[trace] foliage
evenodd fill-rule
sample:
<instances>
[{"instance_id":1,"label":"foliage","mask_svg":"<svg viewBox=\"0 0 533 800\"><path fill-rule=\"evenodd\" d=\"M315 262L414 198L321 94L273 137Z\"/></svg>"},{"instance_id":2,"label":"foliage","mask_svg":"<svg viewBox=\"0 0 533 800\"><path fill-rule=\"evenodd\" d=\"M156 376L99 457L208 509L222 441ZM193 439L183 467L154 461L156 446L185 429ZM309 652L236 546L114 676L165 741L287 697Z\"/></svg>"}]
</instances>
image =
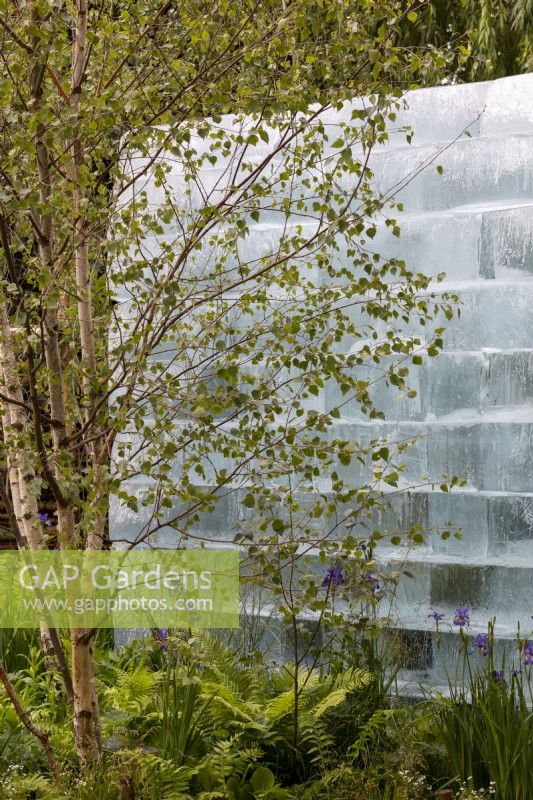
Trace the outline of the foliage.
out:
<instances>
[{"instance_id":1,"label":"foliage","mask_svg":"<svg viewBox=\"0 0 533 800\"><path fill-rule=\"evenodd\" d=\"M342 619L333 591L318 592L309 552L318 552L322 565L342 556L354 595L348 624L361 625L377 588L362 572L374 569L372 550L380 535L369 522L386 503L386 490L399 487L408 442L383 435L375 424L384 415L373 403L373 386L380 379L413 397L408 374L442 349L443 321L452 317L457 297L434 293L428 276L413 273L401 259L382 259L371 243L381 229L398 236L396 186L375 187L368 159L394 126L404 88L444 76L453 52L400 46L399 33L404 21L416 26L410 1L243 2L188 0L178 5L147 0L98 6L80 0L71 5L45 0L15 4L0 2L2 64L7 78L0 87L0 399L4 500L18 546L100 549L109 545L109 509L130 519L126 544L156 544L163 530L173 532L175 546L204 544L203 525L220 502L237 506L224 533L247 557L248 580L268 591L277 615L293 629L293 769L299 748L299 697L318 664L315 635L324 623L334 631ZM68 647L42 633L48 658L55 656L72 702L72 721L79 762L84 768L99 761L98 669L94 667L90 636L72 631ZM108 692L107 702L119 705L123 728L148 736L160 713L181 722L163 745L163 751L185 754L197 742L190 713L200 691L174 671L163 688L164 707L141 721L138 711L151 691L141 669ZM373 422L356 442L342 419L355 413ZM308 618L318 619L311 641L302 645L300 630ZM56 505L53 520L38 511L44 493ZM421 475L421 484L436 480L446 491L458 478ZM394 532L393 540L420 541L419 529ZM56 719L48 719L48 729L63 754L68 738L55 736ZM80 667L69 673L68 652ZM267 247L257 252L257 231Z\"/></svg>"},{"instance_id":2,"label":"foliage","mask_svg":"<svg viewBox=\"0 0 533 800\"><path fill-rule=\"evenodd\" d=\"M163 648L157 638L133 643L117 655L102 648L101 692L105 750L103 763L80 774L72 748L62 751L62 787L47 777L42 755L26 746L15 717L12 723L13 747L0 753L2 796L25 800L30 789L39 800L119 800L124 787L131 787L137 800L367 800L429 800L437 786L450 785L459 800L524 800L529 796L527 783L533 736L529 667L520 673L516 664L496 664L491 643L486 654L469 654L472 642L463 630L459 636L463 646L449 694L407 706L386 692L377 677L359 666L340 671L309 671L299 689L299 735L295 746L291 719L295 701L289 669L273 670L239 660L220 640L201 633L194 636L170 635ZM61 689L38 690L27 677L43 667L29 652L28 666L11 677L23 697L34 719L50 726L58 740L70 728L69 708ZM533 643L520 639L517 654L522 662L533 658ZM436 770L433 750L440 747L446 756ZM0 714L14 714L5 698L0 705ZM505 669L504 680L495 666Z\"/></svg>"},{"instance_id":3,"label":"foliage","mask_svg":"<svg viewBox=\"0 0 533 800\"><path fill-rule=\"evenodd\" d=\"M477 789L488 787L491 780L496 788L495 796L500 800L517 800L530 797L529 766L533 751L533 716L527 702L531 702L529 686L514 678L508 682L495 681L489 673L475 674L464 689L454 691L450 699L441 698L441 710L437 721L438 736L445 746L453 773Z\"/></svg>"},{"instance_id":4,"label":"foliage","mask_svg":"<svg viewBox=\"0 0 533 800\"><path fill-rule=\"evenodd\" d=\"M368 732L378 727L380 693L373 689L374 676L360 668L332 674L309 673L307 682L300 689L300 732L295 753L291 717L294 700L291 677L284 668L274 672L242 664L220 641L202 634L195 637L171 636L164 652L157 641L136 642L118 656L103 652L98 656L107 667L101 671L102 720L106 753L104 764L79 776L72 750L62 752L66 791L85 800L117 800L121 783L130 781L140 800L225 797L229 800L280 799L311 792L310 797L335 781L343 757L360 781L360 765L370 766L370 752L398 752L401 712L382 713L383 725L379 735ZM63 736L70 723L67 702L59 690L55 695L36 694L25 699L33 717L46 723ZM19 747L17 754L18 773L7 770L4 785L14 792L29 785L37 770L42 773L35 785L46 799L61 790L44 778L44 765ZM22 690L27 673L12 676L18 691ZM13 754L3 754L2 764L13 763ZM406 748L403 756L394 756L394 763L404 763ZM370 697L374 697L376 707L369 713ZM367 758L359 758L363 741ZM0 710L11 711L5 699ZM383 784L383 775L374 778Z\"/></svg>"},{"instance_id":5,"label":"foliage","mask_svg":"<svg viewBox=\"0 0 533 800\"><path fill-rule=\"evenodd\" d=\"M363 502L349 487L345 472L355 460L370 461L367 480L397 484L404 447L390 448L378 437L356 444L338 435L334 424L344 406L353 401L376 419L364 366L388 360L382 372L399 390L406 389L407 365L421 350L435 356L442 345L440 329L428 343L400 332L399 323L411 319L422 327L442 308L452 313L446 298L434 305L427 296L428 280L397 260L383 262L369 248L379 226L396 231L393 195L373 191L367 160L372 145L386 140L401 94L390 80L400 67L422 75L439 67L433 54L396 50L388 27L407 12L401 3L341 5L340 32L332 41L314 40L307 26L318 22L305 3L291 2L280 16L268 2L259 9L231 3L180 5L179 13L157 14L158 5L143 1L112 12L89 9L87 36L91 55L84 66L76 113L65 99L72 61L71 20L68 8L38 3L33 22L21 12L2 36L13 79L5 84L1 105L11 132L2 154L4 180L2 190L4 301L12 329L28 332L11 346L25 358L31 345L40 418L28 418L23 438L4 442L6 452L23 449L35 472L35 486L45 483L60 505L76 508L81 521L72 529L70 545L86 544L87 533L114 497L135 513L152 508L151 524L137 533L140 540L171 524L185 537L217 499L236 492L266 544L288 530L288 521L276 509L291 510L292 540L317 538L313 520L332 517L340 503ZM310 68L343 75L348 51L356 58L357 87L336 88L335 106L363 88L374 99L366 109L355 104L350 118L332 133L322 119L328 104L309 111L311 79L302 77L301 56ZM52 379L80 391L65 392L60 453L48 419L56 413L46 352L52 345L63 354L62 371ZM254 222L265 220L278 224L281 237L259 261L244 256ZM343 400L319 412L312 402L327 382L338 385ZM327 474L333 495L306 506L305 496ZM82 310L92 321L91 356L78 346L84 338ZM25 77L35 60L44 61L37 94ZM278 83L263 63L275 55L285 64ZM54 254L44 261L42 224L50 227ZM223 171L216 189L206 187L203 167ZM46 179L37 172L36 145L46 149ZM64 145L74 137L80 149L73 188L72 148ZM142 189L146 174L155 178L157 203ZM80 258L86 260L87 286L78 287ZM220 116L231 96L236 124ZM189 121L201 118L203 107L211 115L192 130ZM19 380L25 387L27 364L19 360ZM140 494L133 486L143 476L149 487ZM52 324L58 342L40 336ZM57 519L65 547L67 520ZM343 342L358 345L350 354L338 346ZM249 532L237 530L241 543L248 544ZM175 161L182 171L176 195ZM64 302L82 292L79 306ZM303 42L294 54L294 31ZM46 197L36 191L46 181ZM72 267L78 253L78 277Z\"/></svg>"},{"instance_id":6,"label":"foliage","mask_svg":"<svg viewBox=\"0 0 533 800\"><path fill-rule=\"evenodd\" d=\"M472 651L472 642L461 628L462 655L460 661L462 668L449 681L448 695L442 695L430 705L435 716L434 729L436 737L445 748L452 774L466 787L472 790L490 790L498 800L526 800L530 795L530 765L533 754L533 722L531 680L529 665L528 642L519 639L517 654L526 663L522 669L515 664L509 667L503 654L501 663L497 663L494 651L494 628L491 622L487 634L477 634ZM482 655L473 655L477 649Z\"/></svg>"},{"instance_id":7,"label":"foliage","mask_svg":"<svg viewBox=\"0 0 533 800\"><path fill-rule=\"evenodd\" d=\"M415 771L401 770L394 772L377 774L369 770L358 770L346 764L325 774L322 779L310 787L302 796L306 800L365 800L370 797L382 800L426 800L430 797L427 784L423 775Z\"/></svg>"},{"instance_id":8,"label":"foliage","mask_svg":"<svg viewBox=\"0 0 533 800\"><path fill-rule=\"evenodd\" d=\"M447 43L463 54L463 59L450 72L449 80L457 79L461 81L488 80L533 70L533 11L530 0L431 0L420 4L412 16L417 25L403 25L401 36L403 41L418 45L431 43L437 46L443 46Z\"/></svg>"},{"instance_id":9,"label":"foliage","mask_svg":"<svg viewBox=\"0 0 533 800\"><path fill-rule=\"evenodd\" d=\"M33 774L27 775L18 773L16 766L15 769L9 769L0 782L0 787L3 793L1 796L7 800L27 800L30 796L36 800L64 800L65 796L55 785L44 776Z\"/></svg>"}]
</instances>

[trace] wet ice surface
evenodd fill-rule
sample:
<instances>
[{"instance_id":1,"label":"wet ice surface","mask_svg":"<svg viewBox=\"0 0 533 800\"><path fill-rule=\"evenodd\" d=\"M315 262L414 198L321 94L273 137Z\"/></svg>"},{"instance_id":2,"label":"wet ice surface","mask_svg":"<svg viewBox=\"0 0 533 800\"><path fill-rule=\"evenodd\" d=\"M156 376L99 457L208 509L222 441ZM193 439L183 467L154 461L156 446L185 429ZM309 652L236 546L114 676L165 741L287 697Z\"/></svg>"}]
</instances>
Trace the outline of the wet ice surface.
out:
<instances>
[{"instance_id":1,"label":"wet ice surface","mask_svg":"<svg viewBox=\"0 0 533 800\"><path fill-rule=\"evenodd\" d=\"M463 541L434 539L421 551L383 553L384 564L407 562L416 579L403 581L395 605L397 624L413 631L430 628L429 609L446 611L449 625L456 605L470 606L475 633L493 616L497 617L497 636L512 637L519 621L526 636L531 630L533 561L533 285L533 208L531 147L533 140L533 75L480 85L486 99L476 136L467 142L458 141L437 161L445 167L440 185L433 167L402 191L407 211L402 257L416 265L429 264L428 274L448 273L443 289L457 292L462 302L461 318L450 323L445 338L446 353L421 368L416 384L419 394L408 424L424 432L426 449L418 443L419 463L454 474L468 473L467 489L445 494L425 490L425 530L453 523L463 531ZM417 151L383 154L378 177L391 179L396 165L405 172L431 152L427 141ZM391 393L381 396L388 416L404 412ZM439 667L431 658L425 666L438 679ZM454 657L453 636L444 652L445 660Z\"/></svg>"},{"instance_id":2,"label":"wet ice surface","mask_svg":"<svg viewBox=\"0 0 533 800\"><path fill-rule=\"evenodd\" d=\"M413 126L413 145L407 145L403 131L393 131L389 145L375 149L371 162L377 189L387 196L394 193L405 204L405 213L396 215L402 231L399 240L381 227L368 248L385 256L404 259L411 269L435 276L444 271L448 277L438 290L457 292L461 301L461 316L448 324L443 355L412 371L410 383L418 392L412 401L398 395L398 390L381 383L374 388L374 400L388 421L369 425L354 404L345 404L334 433L360 442L377 435L393 440L421 431L421 438L407 454L406 481L416 482L422 475L446 472L467 478L467 487L445 494L428 487L392 498L391 507L374 521L389 532L418 522L429 535L427 546L406 552L383 549L385 566L407 561L414 578L401 581L392 613L399 625L412 630L429 628L428 611L437 607L452 615L455 606L470 605L474 630L496 615L501 636L510 636L519 619L526 633L531 628L533 564L533 74L487 83L440 87L407 94L407 107L399 110L395 127ZM284 230L277 213L255 222L239 244L239 257L246 260L274 254ZM243 512L235 495L200 522L198 530L213 538L226 539L233 523ZM112 535L119 539L133 524L142 525L141 515L134 520L117 506L112 516ZM331 138L342 121L350 121L352 106L346 103L341 111L329 111L324 121ZM463 531L463 541L437 539L430 531L450 523ZM215 191L224 171L212 169L203 174L205 189ZM217 255L206 249L190 267L200 274ZM330 408L342 399L330 385L316 403ZM365 465L346 467L346 476L355 481L366 479ZM167 547L175 541L172 531L163 529L157 539ZM339 350L354 353L361 343L342 341ZM160 193L147 183L153 205L160 203ZM161 243L154 239L146 245L156 252ZM343 244L339 241L338 265L344 258ZM181 178L176 171L176 191L179 196ZM310 269L309 279L319 280L318 273ZM198 193L187 202L199 203ZM162 239L177 234L167 230ZM315 223L307 217L310 232Z\"/></svg>"}]
</instances>

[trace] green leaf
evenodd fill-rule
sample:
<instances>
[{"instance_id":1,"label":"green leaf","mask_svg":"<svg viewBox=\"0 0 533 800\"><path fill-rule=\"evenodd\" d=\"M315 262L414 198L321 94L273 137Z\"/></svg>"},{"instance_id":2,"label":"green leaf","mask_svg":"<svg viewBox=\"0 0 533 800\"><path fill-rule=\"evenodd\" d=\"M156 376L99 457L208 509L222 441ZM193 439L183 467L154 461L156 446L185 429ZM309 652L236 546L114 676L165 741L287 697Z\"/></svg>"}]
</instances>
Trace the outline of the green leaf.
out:
<instances>
[{"instance_id":1,"label":"green leaf","mask_svg":"<svg viewBox=\"0 0 533 800\"><path fill-rule=\"evenodd\" d=\"M250 779L250 783L254 792L254 793L265 792L272 788L275 783L275 777L272 771L268 767L260 766L254 770Z\"/></svg>"}]
</instances>

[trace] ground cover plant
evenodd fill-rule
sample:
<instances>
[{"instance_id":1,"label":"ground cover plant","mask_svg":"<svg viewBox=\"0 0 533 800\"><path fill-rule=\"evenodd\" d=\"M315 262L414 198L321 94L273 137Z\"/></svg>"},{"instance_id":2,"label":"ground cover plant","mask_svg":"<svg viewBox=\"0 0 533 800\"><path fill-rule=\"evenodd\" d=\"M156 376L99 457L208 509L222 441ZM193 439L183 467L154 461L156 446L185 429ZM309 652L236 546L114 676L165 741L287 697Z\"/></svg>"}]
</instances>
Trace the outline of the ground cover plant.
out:
<instances>
[{"instance_id":1,"label":"ground cover plant","mask_svg":"<svg viewBox=\"0 0 533 800\"><path fill-rule=\"evenodd\" d=\"M26 706L47 729L63 764L61 776L66 793L50 778L31 785L36 772L46 769L41 751L14 716L7 702L2 705L3 721L2 759L5 766L4 790L22 798L29 788L37 789L44 796L120 797L121 785L131 784L133 796L145 798L198 797L328 797L331 792L361 790L374 782L376 787L389 783L396 767L405 769L405 786L410 786L412 763L406 745L397 750L404 712L389 702L380 675L367 669L361 653L361 665L332 673L313 673L299 695L299 738L294 747L292 716L294 698L292 677L286 669L269 671L259 665L243 666L224 645L204 634L170 636L159 633L116 654L109 650L103 652L100 689L105 766L80 778L75 768L75 752L66 733L70 724L70 711L61 687L48 676L35 646L28 651L26 665L12 676ZM374 750L383 752L383 764L375 763ZM373 768L363 780L362 766Z\"/></svg>"},{"instance_id":2,"label":"ground cover plant","mask_svg":"<svg viewBox=\"0 0 533 800\"><path fill-rule=\"evenodd\" d=\"M467 635L469 609L462 609L460 634L456 636L456 663L449 693L411 702L394 694L390 666L380 671L375 660L393 646L388 636L380 648L363 640L352 646L350 662L310 672L299 692L298 738L295 745L293 728L294 684L289 668L266 668L258 654L244 660L219 637L205 633L156 631L116 653L108 636L97 640L103 747L102 763L79 775L74 744L68 735L72 713L58 675L47 670L40 652L39 637L29 637L19 654L4 652L13 683L33 720L46 728L61 765L57 776L50 775L40 746L19 721L6 697L0 705L2 732L0 746L2 798L83 798L101 800L243 799L361 800L370 796L384 800L430 800L438 789L449 787L458 800L529 798L528 770L533 744L530 667L533 661L531 640L523 638L509 644L503 656L495 657L492 626L486 634Z\"/></svg>"}]
</instances>

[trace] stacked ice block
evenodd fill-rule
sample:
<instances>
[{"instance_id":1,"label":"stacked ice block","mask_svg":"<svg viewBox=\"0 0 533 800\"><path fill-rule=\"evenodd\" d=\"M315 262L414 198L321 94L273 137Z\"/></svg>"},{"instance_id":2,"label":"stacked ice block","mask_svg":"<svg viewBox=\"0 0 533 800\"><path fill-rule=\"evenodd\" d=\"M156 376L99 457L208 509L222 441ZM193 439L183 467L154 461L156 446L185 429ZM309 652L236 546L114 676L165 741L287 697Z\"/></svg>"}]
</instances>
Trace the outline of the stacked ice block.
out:
<instances>
[{"instance_id":1,"label":"stacked ice block","mask_svg":"<svg viewBox=\"0 0 533 800\"><path fill-rule=\"evenodd\" d=\"M480 630L494 615L498 637L512 637L519 621L525 634L531 630L533 557L533 74L478 84L442 87L411 93L403 120L414 128L413 146L394 141L373 159L378 185L395 184L437 153L435 161L398 192L405 206L398 243L391 237L379 243L380 252L403 257L412 268L430 275L446 272L443 290L455 291L461 299L461 315L446 326L444 354L425 364L417 378L418 396L414 402L399 404L394 393L380 395L389 426L420 431L423 436L409 465L410 475L448 473L467 477L467 487L448 494L432 489L397 498L384 523L386 527L413 519L427 531L450 522L462 530L463 540L428 538L428 544L407 556L415 579L402 580L396 602L397 625L420 631L430 627L429 610L445 611L449 624L456 606L470 607L473 630ZM406 554L400 552L384 554L387 563L401 563Z\"/></svg>"},{"instance_id":2,"label":"stacked ice block","mask_svg":"<svg viewBox=\"0 0 533 800\"><path fill-rule=\"evenodd\" d=\"M381 254L404 258L412 270L432 275L447 273L440 291L454 291L461 297L461 315L447 325L444 353L412 375L419 395L413 401L398 400L396 392L381 388L376 398L387 419L374 427L391 438L419 433L423 436L409 453L407 479L418 480L421 475L455 474L469 478L466 488L446 494L428 489L396 496L389 511L376 521L385 528L406 527L416 521L427 531L450 522L463 531L463 541L429 536L426 545L410 552L384 550L383 563L395 565L407 556L414 579L404 579L399 587L394 614L400 627L422 631L431 627L427 614L432 609L446 612L450 620L455 606L469 606L473 620L479 624L496 615L499 635L510 636L519 620L529 631L533 609L533 309L533 74L483 83L421 90L407 95L407 109L399 114L397 126L410 125L415 132L410 146L402 133L392 133L389 144L375 151L371 163L377 187L388 193L393 186L405 209L399 217L401 238L379 234L373 246ZM224 534L241 512L237 495L203 523L205 535ZM268 252L276 223L264 220L252 227L246 244L247 254ZM358 417L356 409L349 409L335 432L358 440L368 423ZM119 539L135 522L126 510L115 505L111 522L111 534ZM333 131L348 108L330 113L326 121ZM319 402L331 405L335 398L329 387ZM170 532L163 543L172 544Z\"/></svg>"}]
</instances>

